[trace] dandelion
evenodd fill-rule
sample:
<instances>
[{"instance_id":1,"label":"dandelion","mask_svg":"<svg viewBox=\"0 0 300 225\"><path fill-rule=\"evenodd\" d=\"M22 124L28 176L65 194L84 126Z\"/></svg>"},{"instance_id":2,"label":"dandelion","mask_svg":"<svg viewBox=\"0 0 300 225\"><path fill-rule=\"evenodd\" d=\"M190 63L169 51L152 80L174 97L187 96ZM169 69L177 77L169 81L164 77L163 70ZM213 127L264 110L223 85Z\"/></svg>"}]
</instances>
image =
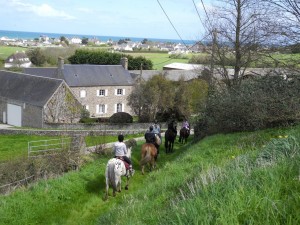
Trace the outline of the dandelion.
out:
<instances>
[{"instance_id":1,"label":"dandelion","mask_svg":"<svg viewBox=\"0 0 300 225\"><path fill-rule=\"evenodd\" d=\"M288 135L285 135L284 138L288 138Z\"/></svg>"},{"instance_id":2,"label":"dandelion","mask_svg":"<svg viewBox=\"0 0 300 225\"><path fill-rule=\"evenodd\" d=\"M283 136L279 135L278 138L283 138Z\"/></svg>"},{"instance_id":3,"label":"dandelion","mask_svg":"<svg viewBox=\"0 0 300 225\"><path fill-rule=\"evenodd\" d=\"M234 154L233 156L231 156L232 159L236 159L235 158Z\"/></svg>"}]
</instances>

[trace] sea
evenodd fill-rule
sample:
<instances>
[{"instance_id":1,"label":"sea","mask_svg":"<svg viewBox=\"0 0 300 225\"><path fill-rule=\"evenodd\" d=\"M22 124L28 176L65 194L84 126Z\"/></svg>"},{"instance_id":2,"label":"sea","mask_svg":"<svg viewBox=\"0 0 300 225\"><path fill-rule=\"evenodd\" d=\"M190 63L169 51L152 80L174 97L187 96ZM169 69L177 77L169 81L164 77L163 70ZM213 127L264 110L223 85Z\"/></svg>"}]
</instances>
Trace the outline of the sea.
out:
<instances>
[{"instance_id":1,"label":"sea","mask_svg":"<svg viewBox=\"0 0 300 225\"><path fill-rule=\"evenodd\" d=\"M11 39L21 39L30 40L41 37L42 36L46 36L50 38L59 38L63 36L67 38L71 38L76 37L81 38L85 37L86 38L96 38L101 41L105 42L109 40L116 41L120 41L118 40L128 38L132 41L137 42L144 40L145 38L149 40L150 41L168 43L166 42L175 43L179 43L187 45L191 45L195 43L197 41L193 40L169 39L150 38L144 37L140 38L138 37L134 37L112 36L100 36L96 35L80 34L72 34L56 33L34 32L16 31L0 30L0 38L3 37L7 37Z\"/></svg>"}]
</instances>

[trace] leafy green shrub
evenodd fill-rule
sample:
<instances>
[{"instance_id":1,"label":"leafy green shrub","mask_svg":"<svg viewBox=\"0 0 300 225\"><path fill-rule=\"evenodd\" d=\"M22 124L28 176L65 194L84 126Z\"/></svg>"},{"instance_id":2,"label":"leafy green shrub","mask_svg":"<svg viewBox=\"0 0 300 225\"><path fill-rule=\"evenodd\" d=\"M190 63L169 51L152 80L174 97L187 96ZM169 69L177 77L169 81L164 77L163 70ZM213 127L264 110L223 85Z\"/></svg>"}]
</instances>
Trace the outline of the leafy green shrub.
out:
<instances>
[{"instance_id":1,"label":"leafy green shrub","mask_svg":"<svg viewBox=\"0 0 300 225\"><path fill-rule=\"evenodd\" d=\"M118 112L114 114L110 117L109 122L112 123L131 123L133 122L133 118L129 113L123 112Z\"/></svg>"},{"instance_id":2,"label":"leafy green shrub","mask_svg":"<svg viewBox=\"0 0 300 225\"><path fill-rule=\"evenodd\" d=\"M299 113L300 109L300 89L299 91L300 80L298 76L288 79L278 76L268 76L266 77L243 81L240 86L234 88L214 90L209 96L206 109L204 115L204 122L202 122L207 128L207 133L228 132L253 130L286 125L299 121L300 117ZM200 126L198 131L201 131Z\"/></svg>"},{"instance_id":3,"label":"leafy green shrub","mask_svg":"<svg viewBox=\"0 0 300 225\"><path fill-rule=\"evenodd\" d=\"M131 70L140 70L141 65L141 63L144 70L150 70L153 68L153 64L151 60L146 59L146 58L141 56L135 57L128 55L117 53L112 53L104 51L96 51L83 49L75 50L75 54L71 55L68 59L71 64L85 64L106 65L120 65L120 61L122 57L126 57L128 60L128 69Z\"/></svg>"},{"instance_id":4,"label":"leafy green shrub","mask_svg":"<svg viewBox=\"0 0 300 225\"><path fill-rule=\"evenodd\" d=\"M79 122L82 123L86 123L88 124L92 123L96 123L97 122L97 118L81 118Z\"/></svg>"}]
</instances>

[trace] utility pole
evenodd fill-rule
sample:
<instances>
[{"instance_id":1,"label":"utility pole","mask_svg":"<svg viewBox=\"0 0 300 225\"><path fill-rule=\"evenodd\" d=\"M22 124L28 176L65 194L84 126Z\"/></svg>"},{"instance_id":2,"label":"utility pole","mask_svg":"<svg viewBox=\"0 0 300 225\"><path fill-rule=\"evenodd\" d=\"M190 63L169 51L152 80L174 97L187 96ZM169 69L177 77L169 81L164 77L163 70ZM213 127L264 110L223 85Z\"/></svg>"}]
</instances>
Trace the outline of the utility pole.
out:
<instances>
[{"instance_id":1,"label":"utility pole","mask_svg":"<svg viewBox=\"0 0 300 225\"><path fill-rule=\"evenodd\" d=\"M215 27L212 32L213 37L212 44L211 62L210 69L209 84L210 86L212 83L214 73L214 69L215 55L217 40L217 30Z\"/></svg>"}]
</instances>

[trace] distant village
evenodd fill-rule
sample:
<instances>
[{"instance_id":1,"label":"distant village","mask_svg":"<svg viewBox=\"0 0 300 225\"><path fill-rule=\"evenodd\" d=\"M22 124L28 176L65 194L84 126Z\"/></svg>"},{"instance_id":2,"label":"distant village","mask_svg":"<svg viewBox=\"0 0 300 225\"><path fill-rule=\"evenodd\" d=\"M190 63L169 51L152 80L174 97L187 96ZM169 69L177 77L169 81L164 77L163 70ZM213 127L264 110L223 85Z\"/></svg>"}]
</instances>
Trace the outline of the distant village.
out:
<instances>
[{"instance_id":1,"label":"distant village","mask_svg":"<svg viewBox=\"0 0 300 225\"><path fill-rule=\"evenodd\" d=\"M118 41L108 40L104 42L96 38L82 38L76 37L68 38L63 36L59 38L51 38L42 34L40 37L32 39L19 39L4 37L0 37L0 45L14 46L21 47L66 47L67 45L86 46L109 46L112 50L117 51L162 51L167 52L170 54L187 54L192 52L196 53L205 51L206 46L198 43L193 45L188 45L181 43L159 42L155 42L145 39L139 42L132 41L129 39L121 39Z\"/></svg>"}]
</instances>

